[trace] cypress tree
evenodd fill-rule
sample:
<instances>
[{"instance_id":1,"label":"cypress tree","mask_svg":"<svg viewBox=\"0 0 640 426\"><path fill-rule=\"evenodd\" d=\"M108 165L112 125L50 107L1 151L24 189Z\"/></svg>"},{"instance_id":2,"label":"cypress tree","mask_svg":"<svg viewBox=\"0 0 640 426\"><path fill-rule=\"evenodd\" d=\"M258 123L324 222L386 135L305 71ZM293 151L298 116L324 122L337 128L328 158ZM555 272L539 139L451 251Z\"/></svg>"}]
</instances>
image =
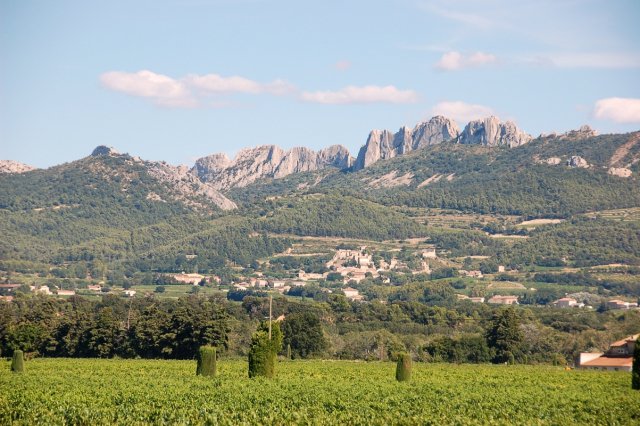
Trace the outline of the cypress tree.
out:
<instances>
[{"instance_id":1,"label":"cypress tree","mask_svg":"<svg viewBox=\"0 0 640 426\"><path fill-rule=\"evenodd\" d=\"M640 390L640 338L635 341L634 346L633 360L632 373L632 389Z\"/></svg>"},{"instance_id":2,"label":"cypress tree","mask_svg":"<svg viewBox=\"0 0 640 426\"><path fill-rule=\"evenodd\" d=\"M196 375L215 377L216 375L216 348L212 346L201 346L198 351Z\"/></svg>"},{"instance_id":3,"label":"cypress tree","mask_svg":"<svg viewBox=\"0 0 640 426\"><path fill-rule=\"evenodd\" d=\"M23 351L21 350L15 350L13 354L13 356L11 366L11 370L14 372L23 372L24 370L24 362Z\"/></svg>"},{"instance_id":4,"label":"cypress tree","mask_svg":"<svg viewBox=\"0 0 640 426\"><path fill-rule=\"evenodd\" d=\"M412 367L412 360L410 355L406 353L403 353L399 355L396 368L396 381L409 381L411 377Z\"/></svg>"},{"instance_id":5,"label":"cypress tree","mask_svg":"<svg viewBox=\"0 0 640 426\"><path fill-rule=\"evenodd\" d=\"M258 331L253 334L248 357L249 367L249 378L260 376L271 378L275 376L275 367L278 353L282 348L282 333L278 321L272 324L272 338L269 340L268 328L268 324L264 323L259 327Z\"/></svg>"}]
</instances>

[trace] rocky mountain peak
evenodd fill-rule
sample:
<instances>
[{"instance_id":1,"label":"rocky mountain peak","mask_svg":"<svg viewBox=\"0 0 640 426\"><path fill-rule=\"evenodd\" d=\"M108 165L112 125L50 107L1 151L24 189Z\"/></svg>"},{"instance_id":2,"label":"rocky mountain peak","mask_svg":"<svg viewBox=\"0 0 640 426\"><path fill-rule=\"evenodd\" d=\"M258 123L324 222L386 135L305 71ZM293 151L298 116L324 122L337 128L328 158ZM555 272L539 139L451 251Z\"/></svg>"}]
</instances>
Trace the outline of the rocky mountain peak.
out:
<instances>
[{"instance_id":1,"label":"rocky mountain peak","mask_svg":"<svg viewBox=\"0 0 640 426\"><path fill-rule=\"evenodd\" d=\"M16 173L22 173L37 169L34 167L26 164L11 160L0 160L0 174L7 173L5 174Z\"/></svg>"},{"instance_id":2,"label":"rocky mountain peak","mask_svg":"<svg viewBox=\"0 0 640 426\"><path fill-rule=\"evenodd\" d=\"M91 156L97 157L98 156L113 156L121 154L112 147L108 147L103 145L99 145L101 146L98 146L92 151Z\"/></svg>"},{"instance_id":3,"label":"rocky mountain peak","mask_svg":"<svg viewBox=\"0 0 640 426\"><path fill-rule=\"evenodd\" d=\"M355 171L369 166L379 160L396 157L418 149L456 139L459 134L459 128L455 122L443 116L435 116L429 120L418 124L415 128L411 129L404 127L394 134L387 130L374 130L370 133L366 143L360 150L354 166Z\"/></svg>"},{"instance_id":4,"label":"rocky mountain peak","mask_svg":"<svg viewBox=\"0 0 640 426\"><path fill-rule=\"evenodd\" d=\"M469 122L461 134L459 140L460 144L476 144L488 146L501 146L516 147L527 143L533 139L531 135L527 134L519 129L513 121L500 122L499 117L491 116L482 119Z\"/></svg>"},{"instance_id":5,"label":"rocky mountain peak","mask_svg":"<svg viewBox=\"0 0 640 426\"><path fill-rule=\"evenodd\" d=\"M413 149L419 149L428 146L441 143L441 142L455 139L459 136L460 130L456 122L443 116L435 116L428 121L420 123L412 130Z\"/></svg>"},{"instance_id":6,"label":"rocky mountain peak","mask_svg":"<svg viewBox=\"0 0 640 426\"><path fill-rule=\"evenodd\" d=\"M286 151L276 145L264 145L256 147L241 149L232 161L223 154L216 154L198 159L191 172L220 191L234 187L243 187L263 178L281 178L293 173L319 170L327 167L348 168L352 162L352 158L345 147L337 145L331 146L317 152L305 147L296 147Z\"/></svg>"}]
</instances>

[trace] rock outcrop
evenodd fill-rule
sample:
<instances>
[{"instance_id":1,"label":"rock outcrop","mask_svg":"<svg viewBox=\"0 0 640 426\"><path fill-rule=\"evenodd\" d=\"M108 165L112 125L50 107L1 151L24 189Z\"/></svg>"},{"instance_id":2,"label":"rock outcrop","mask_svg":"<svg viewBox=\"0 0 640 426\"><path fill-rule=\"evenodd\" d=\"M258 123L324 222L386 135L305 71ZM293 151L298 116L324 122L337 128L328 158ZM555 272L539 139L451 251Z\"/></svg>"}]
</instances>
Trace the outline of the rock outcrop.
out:
<instances>
[{"instance_id":1,"label":"rock outcrop","mask_svg":"<svg viewBox=\"0 0 640 426\"><path fill-rule=\"evenodd\" d=\"M496 116L491 116L486 118L469 122L460 136L459 141L462 144L476 144L488 146L501 146L516 147L527 143L532 140L532 136L520 130L513 122L509 121L502 123Z\"/></svg>"},{"instance_id":2,"label":"rock outcrop","mask_svg":"<svg viewBox=\"0 0 640 426\"><path fill-rule=\"evenodd\" d=\"M236 204L223 195L211 185L198 179L194 174L190 173L188 166L173 166L163 162L144 162L149 175L166 184L168 191L166 195L175 200L179 201L188 206L198 209L206 209L206 205L201 202L202 199L214 204L223 210L231 210L237 208ZM146 198L158 201L164 201L160 195L151 192Z\"/></svg>"},{"instance_id":3,"label":"rock outcrop","mask_svg":"<svg viewBox=\"0 0 640 426\"><path fill-rule=\"evenodd\" d=\"M103 145L99 145L101 146L98 146L92 151L91 156L95 157L102 156L116 156L121 154L112 147L108 147Z\"/></svg>"},{"instance_id":4,"label":"rock outcrop","mask_svg":"<svg viewBox=\"0 0 640 426\"><path fill-rule=\"evenodd\" d=\"M608 170L608 174L615 176L622 177L630 177L632 174L632 170L631 170L627 168L622 168L610 167Z\"/></svg>"},{"instance_id":5,"label":"rock outcrop","mask_svg":"<svg viewBox=\"0 0 640 426\"><path fill-rule=\"evenodd\" d=\"M579 129L575 130L571 130L566 132L562 134L557 138L562 139L569 139L574 140L583 139L591 137L597 136L597 131L593 129L588 125L582 125Z\"/></svg>"},{"instance_id":6,"label":"rock outcrop","mask_svg":"<svg viewBox=\"0 0 640 426\"><path fill-rule=\"evenodd\" d=\"M26 164L15 161L9 160L0 160L0 174L23 173L36 169L36 168Z\"/></svg>"},{"instance_id":7,"label":"rock outcrop","mask_svg":"<svg viewBox=\"0 0 640 426\"><path fill-rule=\"evenodd\" d=\"M426 122L419 123L415 128L411 129L403 127L395 134L387 130L374 130L370 133L366 143L360 150L354 165L354 170L360 170L380 160L396 157L418 149L456 139L460 133L459 128L455 122L447 118L440 116L436 116Z\"/></svg>"},{"instance_id":8,"label":"rock outcrop","mask_svg":"<svg viewBox=\"0 0 640 426\"><path fill-rule=\"evenodd\" d=\"M198 159L191 171L204 182L219 190L224 190L236 187L243 187L263 178L281 178L293 173L318 170L328 167L335 167L341 169L350 168L353 159L345 147L338 145L331 146L316 152L310 149L302 147L297 147L287 151L273 145L266 145L253 148L247 148L240 151L232 161L224 154L216 154Z\"/></svg>"},{"instance_id":9,"label":"rock outcrop","mask_svg":"<svg viewBox=\"0 0 640 426\"><path fill-rule=\"evenodd\" d=\"M566 166L573 168L589 168L590 166L588 162L583 158L580 156L571 156L566 162Z\"/></svg>"}]
</instances>

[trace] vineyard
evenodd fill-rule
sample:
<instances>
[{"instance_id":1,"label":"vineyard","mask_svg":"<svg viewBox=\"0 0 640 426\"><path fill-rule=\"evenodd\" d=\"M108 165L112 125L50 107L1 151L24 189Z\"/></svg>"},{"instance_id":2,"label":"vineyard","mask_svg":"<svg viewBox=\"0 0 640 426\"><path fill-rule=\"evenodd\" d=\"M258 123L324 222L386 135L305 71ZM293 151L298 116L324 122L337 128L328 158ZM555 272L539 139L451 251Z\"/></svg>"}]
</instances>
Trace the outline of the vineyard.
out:
<instances>
[{"instance_id":1,"label":"vineyard","mask_svg":"<svg viewBox=\"0 0 640 426\"><path fill-rule=\"evenodd\" d=\"M217 378L195 376L196 363L187 361L35 359L25 362L25 373L11 373L7 362L0 370L0 424L79 424L83 425L202 424L488 424L640 424L640 393L630 389L630 373L610 372L566 371L557 367L486 365L415 364L411 381L400 383L394 379L394 363L331 361L295 361L278 363L276 379L248 379L247 364L244 360L219 361Z\"/></svg>"}]
</instances>

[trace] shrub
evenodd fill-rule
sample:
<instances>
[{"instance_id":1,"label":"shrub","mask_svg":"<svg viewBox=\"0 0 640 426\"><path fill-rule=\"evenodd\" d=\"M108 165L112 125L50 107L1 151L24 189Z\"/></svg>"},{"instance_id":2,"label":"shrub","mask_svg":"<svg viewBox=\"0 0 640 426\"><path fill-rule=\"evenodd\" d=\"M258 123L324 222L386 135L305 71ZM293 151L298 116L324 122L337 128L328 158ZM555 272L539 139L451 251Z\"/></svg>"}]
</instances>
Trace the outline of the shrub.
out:
<instances>
[{"instance_id":1,"label":"shrub","mask_svg":"<svg viewBox=\"0 0 640 426\"><path fill-rule=\"evenodd\" d=\"M409 381L411 377L412 365L412 360L410 355L406 353L403 353L398 356L396 371L396 381Z\"/></svg>"},{"instance_id":2,"label":"shrub","mask_svg":"<svg viewBox=\"0 0 640 426\"><path fill-rule=\"evenodd\" d=\"M24 371L24 360L23 351L21 350L15 350L13 354L13 356L11 366L11 370L18 373Z\"/></svg>"},{"instance_id":3,"label":"shrub","mask_svg":"<svg viewBox=\"0 0 640 426\"><path fill-rule=\"evenodd\" d=\"M216 375L216 348L212 346L200 346L197 357L197 364L196 375L215 377Z\"/></svg>"},{"instance_id":4,"label":"shrub","mask_svg":"<svg viewBox=\"0 0 640 426\"><path fill-rule=\"evenodd\" d=\"M271 378L275 376L275 366L277 359L277 355L282 347L282 333L278 322L272 323L272 336L269 340L268 323L263 322L256 332L252 336L251 344L248 357L249 367L249 378L260 376Z\"/></svg>"}]
</instances>

